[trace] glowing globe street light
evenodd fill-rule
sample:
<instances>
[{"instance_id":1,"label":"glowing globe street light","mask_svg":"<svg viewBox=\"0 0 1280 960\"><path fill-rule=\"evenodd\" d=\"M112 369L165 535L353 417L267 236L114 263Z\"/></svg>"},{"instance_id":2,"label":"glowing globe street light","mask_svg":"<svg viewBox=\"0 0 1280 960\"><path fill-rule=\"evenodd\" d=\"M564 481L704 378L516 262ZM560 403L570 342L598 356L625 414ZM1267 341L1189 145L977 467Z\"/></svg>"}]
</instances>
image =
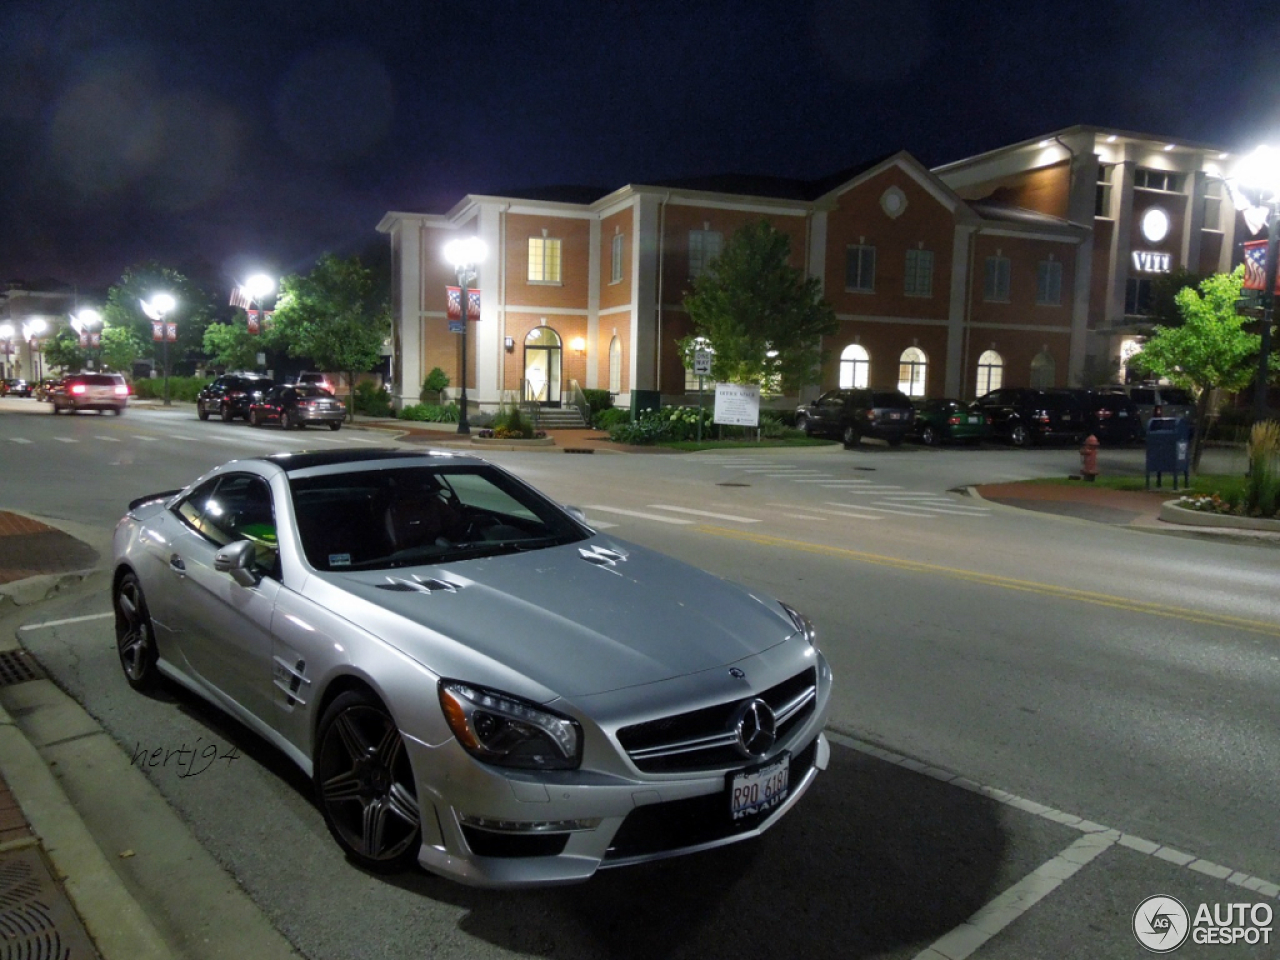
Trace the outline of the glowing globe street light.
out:
<instances>
[{"instance_id":1,"label":"glowing globe street light","mask_svg":"<svg viewBox=\"0 0 1280 960\"><path fill-rule=\"evenodd\" d=\"M168 293L153 294L149 301L141 299L140 304L145 315L154 322L160 324L160 330L163 347L164 382L163 393L163 405L171 406L169 386L169 341L168 328L164 321L165 316L172 312L176 305L176 300Z\"/></svg>"},{"instance_id":2,"label":"glowing globe street light","mask_svg":"<svg viewBox=\"0 0 1280 960\"><path fill-rule=\"evenodd\" d=\"M1258 371L1255 387L1255 418L1260 421L1266 418L1268 410L1268 399L1271 329L1273 319L1278 260L1280 256L1280 150L1266 145L1261 145L1242 160L1236 174L1240 181L1257 192L1260 198L1260 205L1267 208L1268 237L1262 296L1263 312Z\"/></svg>"},{"instance_id":3,"label":"glowing globe street light","mask_svg":"<svg viewBox=\"0 0 1280 960\"><path fill-rule=\"evenodd\" d=\"M94 329L102 327L102 318L98 311L91 308L82 308L75 314L70 315L71 325L76 332L81 335L89 351L93 351L94 347L92 339ZM100 367L100 363L90 365ZM96 352L100 354L100 349Z\"/></svg>"},{"instance_id":4,"label":"glowing globe street light","mask_svg":"<svg viewBox=\"0 0 1280 960\"><path fill-rule=\"evenodd\" d=\"M487 246L477 236L450 241L444 248L445 259L454 267L460 289L460 308L462 324L462 334L460 410L457 434L470 434L468 415L466 383L467 375L467 336L469 288L476 280L478 266L487 257Z\"/></svg>"}]
</instances>

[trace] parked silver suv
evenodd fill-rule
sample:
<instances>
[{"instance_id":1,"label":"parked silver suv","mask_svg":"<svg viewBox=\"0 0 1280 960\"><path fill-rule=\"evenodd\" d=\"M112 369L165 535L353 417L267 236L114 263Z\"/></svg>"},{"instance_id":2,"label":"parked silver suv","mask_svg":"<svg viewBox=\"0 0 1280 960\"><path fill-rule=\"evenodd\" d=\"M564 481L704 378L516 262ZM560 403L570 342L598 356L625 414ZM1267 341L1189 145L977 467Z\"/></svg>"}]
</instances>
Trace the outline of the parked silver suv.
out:
<instances>
[{"instance_id":1,"label":"parked silver suv","mask_svg":"<svg viewBox=\"0 0 1280 960\"><path fill-rule=\"evenodd\" d=\"M1104 388L1109 391L1114 390L1126 393L1137 407L1140 419L1145 432L1146 425L1158 408L1162 417L1185 418L1193 422L1195 418L1195 399L1188 390L1170 385L1146 383L1142 384L1126 384Z\"/></svg>"},{"instance_id":2,"label":"parked silver suv","mask_svg":"<svg viewBox=\"0 0 1280 960\"><path fill-rule=\"evenodd\" d=\"M58 383L49 389L48 398L52 405L52 412L59 415L64 409L73 413L83 410L111 411L117 415L123 414L128 404L130 388L122 375L115 373L77 373L65 377Z\"/></svg>"}]
</instances>

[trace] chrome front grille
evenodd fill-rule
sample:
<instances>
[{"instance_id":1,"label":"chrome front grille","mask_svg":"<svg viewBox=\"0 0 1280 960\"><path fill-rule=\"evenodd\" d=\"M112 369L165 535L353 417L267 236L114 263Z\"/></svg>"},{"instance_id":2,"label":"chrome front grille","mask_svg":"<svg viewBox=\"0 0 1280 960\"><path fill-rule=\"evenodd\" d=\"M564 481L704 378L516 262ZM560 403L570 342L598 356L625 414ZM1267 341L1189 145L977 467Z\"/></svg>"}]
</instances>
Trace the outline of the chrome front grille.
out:
<instances>
[{"instance_id":1,"label":"chrome front grille","mask_svg":"<svg viewBox=\"0 0 1280 960\"><path fill-rule=\"evenodd\" d=\"M813 713L817 698L817 669L811 668L757 695L748 696L711 707L628 726L618 730L618 740L638 769L652 773L719 769L741 766L745 758L738 748L734 720L740 707L754 699L761 699L773 710L777 724L777 741L784 744L792 734Z\"/></svg>"}]
</instances>

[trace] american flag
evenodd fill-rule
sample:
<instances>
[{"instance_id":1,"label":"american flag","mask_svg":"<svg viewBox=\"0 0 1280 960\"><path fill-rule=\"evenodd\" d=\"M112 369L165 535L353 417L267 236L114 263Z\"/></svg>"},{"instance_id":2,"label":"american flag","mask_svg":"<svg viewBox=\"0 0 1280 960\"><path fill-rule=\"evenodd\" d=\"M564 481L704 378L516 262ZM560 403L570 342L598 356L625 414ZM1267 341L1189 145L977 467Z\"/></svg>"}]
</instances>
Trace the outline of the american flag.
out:
<instances>
[{"instance_id":1,"label":"american flag","mask_svg":"<svg viewBox=\"0 0 1280 960\"><path fill-rule=\"evenodd\" d=\"M461 288L456 286L447 286L447 317L451 320L461 320L460 300L461 296ZM475 289L468 289L468 314L467 319L471 321L478 321L480 317L480 291Z\"/></svg>"},{"instance_id":2,"label":"american flag","mask_svg":"<svg viewBox=\"0 0 1280 960\"><path fill-rule=\"evenodd\" d=\"M233 287L230 297L230 305L236 307L247 310L251 304L251 300L239 284Z\"/></svg>"},{"instance_id":3,"label":"american flag","mask_svg":"<svg viewBox=\"0 0 1280 960\"><path fill-rule=\"evenodd\" d=\"M1265 287L1267 241L1260 241L1248 242L1243 245L1245 273L1243 284L1243 289L1262 291ZM1278 279L1276 288L1280 289L1280 279Z\"/></svg>"}]
</instances>

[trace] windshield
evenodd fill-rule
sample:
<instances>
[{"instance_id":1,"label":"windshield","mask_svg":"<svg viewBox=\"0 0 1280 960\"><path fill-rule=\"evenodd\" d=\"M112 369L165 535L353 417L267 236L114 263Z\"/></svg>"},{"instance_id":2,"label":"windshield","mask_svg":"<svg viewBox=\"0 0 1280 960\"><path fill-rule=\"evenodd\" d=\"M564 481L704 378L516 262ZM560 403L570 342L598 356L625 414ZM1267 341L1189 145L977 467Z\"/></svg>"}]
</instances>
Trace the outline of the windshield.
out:
<instances>
[{"instance_id":1,"label":"windshield","mask_svg":"<svg viewBox=\"0 0 1280 960\"><path fill-rule=\"evenodd\" d=\"M413 466L291 478L292 500L303 549L310 566L322 571L349 569L369 570L444 563L549 547L584 539L589 535L557 506L506 473L490 466L425 467Z\"/></svg>"}]
</instances>

